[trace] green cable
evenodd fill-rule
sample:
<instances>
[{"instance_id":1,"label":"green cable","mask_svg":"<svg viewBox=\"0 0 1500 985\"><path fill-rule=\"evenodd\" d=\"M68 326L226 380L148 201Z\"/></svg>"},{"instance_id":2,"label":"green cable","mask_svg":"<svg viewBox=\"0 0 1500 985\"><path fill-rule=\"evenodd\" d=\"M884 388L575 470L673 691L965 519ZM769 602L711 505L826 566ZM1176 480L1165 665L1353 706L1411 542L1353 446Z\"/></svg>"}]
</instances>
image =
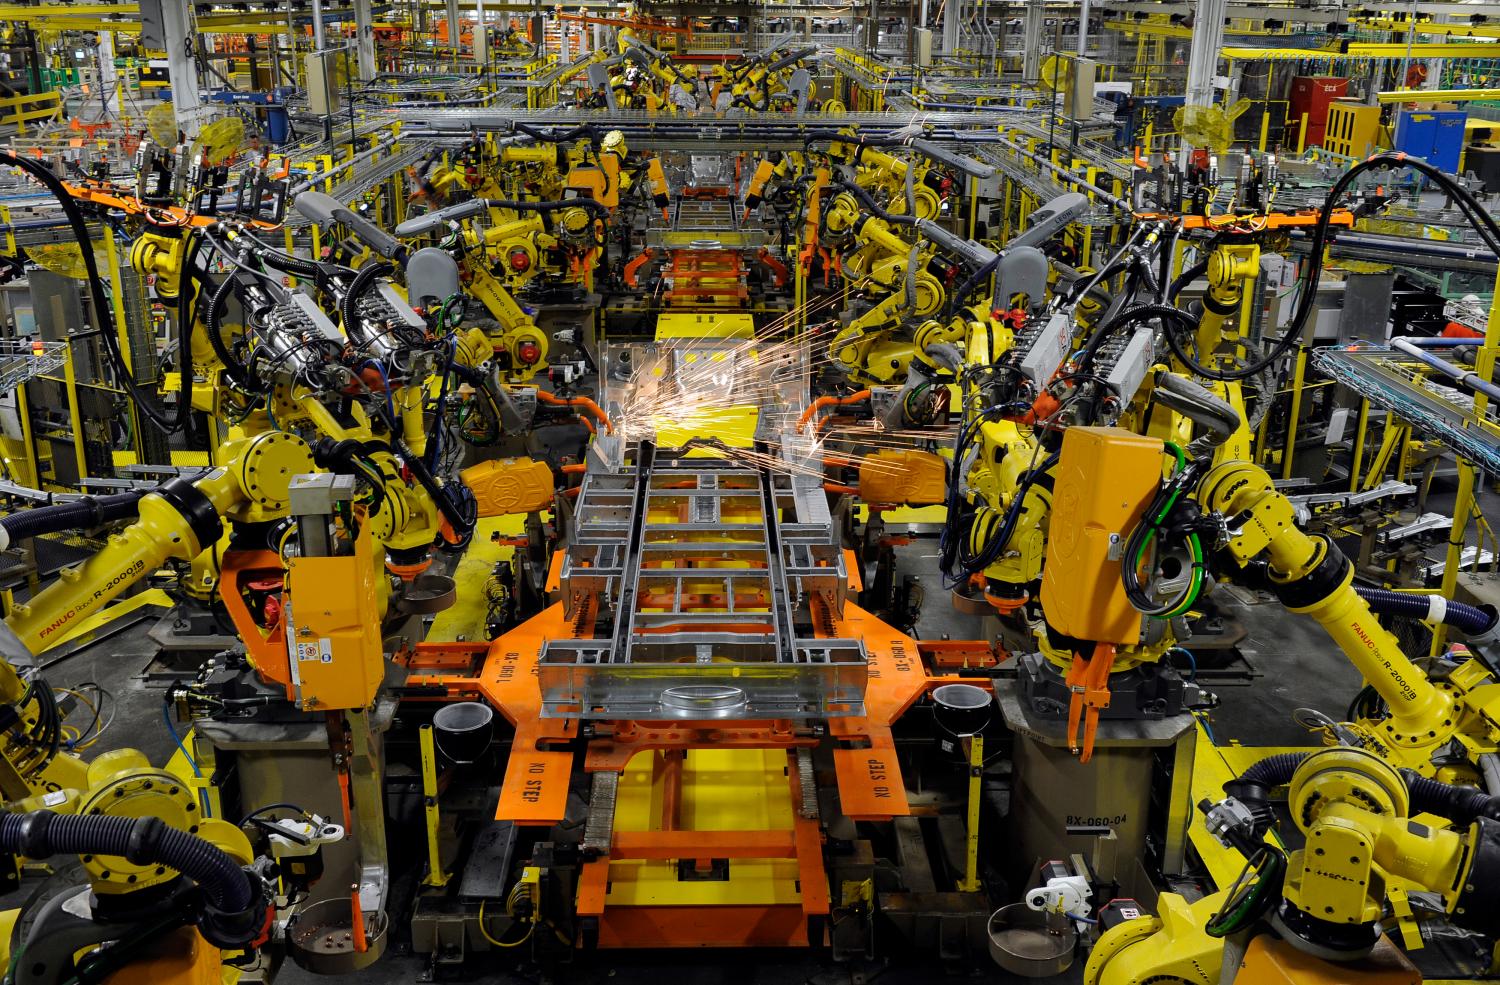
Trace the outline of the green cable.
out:
<instances>
[{"instance_id":1,"label":"green cable","mask_svg":"<svg viewBox=\"0 0 1500 985\"><path fill-rule=\"evenodd\" d=\"M1189 534L1188 539L1189 549L1193 561L1190 585L1183 601L1176 607L1158 618L1171 619L1186 613L1196 602L1201 592L1204 578L1202 548L1197 534Z\"/></svg>"},{"instance_id":2,"label":"green cable","mask_svg":"<svg viewBox=\"0 0 1500 985\"><path fill-rule=\"evenodd\" d=\"M1176 459L1176 472L1182 471L1185 467L1185 452L1181 447L1172 442L1163 441L1164 449L1169 450L1173 453Z\"/></svg>"}]
</instances>

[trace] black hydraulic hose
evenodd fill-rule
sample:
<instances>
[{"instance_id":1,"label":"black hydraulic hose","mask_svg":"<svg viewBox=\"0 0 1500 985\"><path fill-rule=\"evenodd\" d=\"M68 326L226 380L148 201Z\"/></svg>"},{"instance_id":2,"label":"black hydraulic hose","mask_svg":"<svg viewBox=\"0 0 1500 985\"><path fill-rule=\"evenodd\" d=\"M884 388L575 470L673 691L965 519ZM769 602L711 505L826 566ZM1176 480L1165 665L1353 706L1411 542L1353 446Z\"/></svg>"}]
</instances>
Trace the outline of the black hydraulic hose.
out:
<instances>
[{"instance_id":1,"label":"black hydraulic hose","mask_svg":"<svg viewBox=\"0 0 1500 985\"><path fill-rule=\"evenodd\" d=\"M90 290L94 317L99 327L99 336L115 372L127 393L143 414L158 427L170 434L178 430L187 418L185 406L175 420L137 381L121 353L112 308L104 289L86 222L80 208L59 179L39 161L18 156L6 151L0 151L0 164L20 169L43 185L58 202L67 219L70 230L80 248Z\"/></svg>"},{"instance_id":2,"label":"black hydraulic hose","mask_svg":"<svg viewBox=\"0 0 1500 985\"><path fill-rule=\"evenodd\" d=\"M86 529L137 516L139 500L146 494L142 489L101 496L85 496L70 502L24 509L0 518L0 551L17 542L41 535L76 529Z\"/></svg>"},{"instance_id":3,"label":"black hydraulic hose","mask_svg":"<svg viewBox=\"0 0 1500 985\"><path fill-rule=\"evenodd\" d=\"M458 536L462 537L472 532L477 521L477 515L461 515L454 499L433 475L421 458L413 453L405 444L395 437L393 428L392 445L401 456L420 485L426 490Z\"/></svg>"},{"instance_id":4,"label":"black hydraulic hose","mask_svg":"<svg viewBox=\"0 0 1500 985\"><path fill-rule=\"evenodd\" d=\"M177 303L178 343L180 377L179 404L173 420L173 431L181 430L192 410L192 396L194 377L192 355L192 340L199 314L203 292L194 288L197 283L197 258L202 240L189 234L189 241L180 268Z\"/></svg>"},{"instance_id":5,"label":"black hydraulic hose","mask_svg":"<svg viewBox=\"0 0 1500 985\"><path fill-rule=\"evenodd\" d=\"M1248 768L1230 783L1250 783L1257 784L1269 789L1289 783L1296 770L1310 754L1305 752L1291 752L1272 755L1259 761Z\"/></svg>"},{"instance_id":6,"label":"black hydraulic hose","mask_svg":"<svg viewBox=\"0 0 1500 985\"><path fill-rule=\"evenodd\" d=\"M1207 272L1209 264L1208 260L1204 259L1190 267L1172 281L1167 294L1167 302L1174 303L1183 290L1194 280L1202 276Z\"/></svg>"},{"instance_id":7,"label":"black hydraulic hose","mask_svg":"<svg viewBox=\"0 0 1500 985\"><path fill-rule=\"evenodd\" d=\"M230 380L242 388L248 388L253 380L250 371L237 361L222 335L222 316L229 296L233 291L237 275L230 272L212 294L205 318L208 341L216 356L220 359ZM211 286L205 276L202 281L205 287Z\"/></svg>"},{"instance_id":8,"label":"black hydraulic hose","mask_svg":"<svg viewBox=\"0 0 1500 985\"><path fill-rule=\"evenodd\" d=\"M1223 787L1226 794L1240 801L1250 812L1253 818L1257 837L1262 835L1275 824L1275 814L1269 803L1269 794L1272 789L1289 783L1296 771L1311 753L1307 752L1294 752L1273 755L1255 763L1236 778L1225 783Z\"/></svg>"},{"instance_id":9,"label":"black hydraulic hose","mask_svg":"<svg viewBox=\"0 0 1500 985\"><path fill-rule=\"evenodd\" d=\"M1500 821L1500 798L1491 796L1481 789L1449 784L1421 776L1413 770L1402 768L1400 772L1407 785L1410 796L1410 815L1429 813L1466 826L1481 818Z\"/></svg>"},{"instance_id":10,"label":"black hydraulic hose","mask_svg":"<svg viewBox=\"0 0 1500 985\"><path fill-rule=\"evenodd\" d=\"M1399 615L1419 620L1436 621L1455 628L1468 635L1483 633L1495 626L1498 618L1495 612L1438 596L1399 592L1356 585L1354 591L1367 602L1373 613Z\"/></svg>"},{"instance_id":11,"label":"black hydraulic hose","mask_svg":"<svg viewBox=\"0 0 1500 985\"><path fill-rule=\"evenodd\" d=\"M364 293L379 277L392 275L396 268L391 264L384 262L374 262L361 267L340 303L339 312L345 329L351 337L362 339L366 337L358 315L358 303Z\"/></svg>"},{"instance_id":12,"label":"black hydraulic hose","mask_svg":"<svg viewBox=\"0 0 1500 985\"><path fill-rule=\"evenodd\" d=\"M950 293L944 313L944 322L948 321L973 291L977 288L984 278L992 275L1000 263L1002 256L998 256L982 266L969 276L960 286L956 292ZM992 299L998 308L1003 299Z\"/></svg>"},{"instance_id":13,"label":"black hydraulic hose","mask_svg":"<svg viewBox=\"0 0 1500 985\"><path fill-rule=\"evenodd\" d=\"M209 942L221 948L242 948L258 939L265 931L265 900L246 871L228 854L205 839L171 827L155 817L135 818L95 815L61 815L45 810L0 815L0 851L41 860L57 854L102 855L122 857L137 865L164 865L192 879L200 888L206 901L196 924Z\"/></svg>"}]
</instances>

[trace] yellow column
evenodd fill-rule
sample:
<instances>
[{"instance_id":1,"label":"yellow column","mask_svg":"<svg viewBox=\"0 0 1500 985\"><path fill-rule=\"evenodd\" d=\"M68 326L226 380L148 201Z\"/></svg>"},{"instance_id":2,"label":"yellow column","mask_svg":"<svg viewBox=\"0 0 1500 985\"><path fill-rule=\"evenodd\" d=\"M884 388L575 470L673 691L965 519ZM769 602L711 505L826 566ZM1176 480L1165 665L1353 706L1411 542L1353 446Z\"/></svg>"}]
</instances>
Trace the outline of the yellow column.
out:
<instances>
[{"instance_id":1,"label":"yellow column","mask_svg":"<svg viewBox=\"0 0 1500 985\"><path fill-rule=\"evenodd\" d=\"M105 224L104 231L104 243L107 256L107 269L111 284L116 286L112 292L112 313L122 358L128 371L133 374L133 367L126 311L124 303L124 293L121 288L123 275L113 228ZM139 411L134 401L128 401L132 427L132 436L138 463L143 452ZM183 373L192 372L190 347L184 342L179 359ZM191 325L182 333L185 338L191 336ZM187 278L184 272L182 289L186 289Z\"/></svg>"},{"instance_id":2,"label":"yellow column","mask_svg":"<svg viewBox=\"0 0 1500 985\"><path fill-rule=\"evenodd\" d=\"M72 441L78 478L82 479L88 475L84 445L82 420L79 408L76 376L72 350L72 342L70 339L64 361L65 385Z\"/></svg>"},{"instance_id":3,"label":"yellow column","mask_svg":"<svg viewBox=\"0 0 1500 985\"><path fill-rule=\"evenodd\" d=\"M428 871L423 880L423 886L437 889L447 884L449 876L443 869L440 850L437 775L437 763L434 745L432 725L422 725L419 729L419 737L424 807L428 853Z\"/></svg>"},{"instance_id":4,"label":"yellow column","mask_svg":"<svg viewBox=\"0 0 1500 985\"><path fill-rule=\"evenodd\" d=\"M1455 591L1467 527L1474 508L1476 478L1476 470L1472 462L1459 458L1459 487L1455 503L1441 588L1442 596L1452 598ZM1497 355L1500 351L1500 272L1497 272L1492 303L1487 321L1484 340L1476 355L1475 372L1481 380L1492 381ZM1484 419L1489 399L1483 392L1474 392L1474 414L1476 419ZM1432 654L1440 652L1446 641L1447 631L1445 625L1440 624L1434 628Z\"/></svg>"},{"instance_id":5,"label":"yellow column","mask_svg":"<svg viewBox=\"0 0 1500 985\"><path fill-rule=\"evenodd\" d=\"M961 892L971 893L979 891L980 885L977 873L978 863L979 833L984 741L982 734L975 734L969 737L970 746L968 767L969 775L966 832L965 874L956 887Z\"/></svg>"}]
</instances>

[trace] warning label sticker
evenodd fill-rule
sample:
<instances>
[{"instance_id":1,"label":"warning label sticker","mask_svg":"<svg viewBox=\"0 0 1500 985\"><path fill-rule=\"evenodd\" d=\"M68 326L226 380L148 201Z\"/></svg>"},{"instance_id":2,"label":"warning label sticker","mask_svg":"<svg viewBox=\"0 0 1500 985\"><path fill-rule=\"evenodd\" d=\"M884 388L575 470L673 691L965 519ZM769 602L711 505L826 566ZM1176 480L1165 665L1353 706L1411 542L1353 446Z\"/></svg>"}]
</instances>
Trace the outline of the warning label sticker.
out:
<instances>
[{"instance_id":1,"label":"warning label sticker","mask_svg":"<svg viewBox=\"0 0 1500 985\"><path fill-rule=\"evenodd\" d=\"M331 642L330 638L321 638L315 641L305 642L296 642L297 660L302 661L315 661L326 663L332 663Z\"/></svg>"}]
</instances>

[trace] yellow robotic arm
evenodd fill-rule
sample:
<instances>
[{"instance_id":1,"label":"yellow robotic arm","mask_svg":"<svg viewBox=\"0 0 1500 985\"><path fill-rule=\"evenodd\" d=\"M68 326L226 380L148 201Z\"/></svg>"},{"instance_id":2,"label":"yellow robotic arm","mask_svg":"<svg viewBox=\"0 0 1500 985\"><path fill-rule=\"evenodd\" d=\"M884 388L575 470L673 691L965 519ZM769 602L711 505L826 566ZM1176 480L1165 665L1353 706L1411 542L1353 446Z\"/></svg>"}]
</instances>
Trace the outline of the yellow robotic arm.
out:
<instances>
[{"instance_id":1,"label":"yellow robotic arm","mask_svg":"<svg viewBox=\"0 0 1500 985\"><path fill-rule=\"evenodd\" d=\"M75 626L172 559L191 560L221 537L226 518L251 523L284 513L292 477L315 470L308 444L295 435L277 430L225 445L226 463L195 481L179 476L139 501L139 519L111 538L104 548L79 566L63 570L56 582L25 603L17 605L5 622L27 648L36 654L48 649Z\"/></svg>"},{"instance_id":2,"label":"yellow robotic arm","mask_svg":"<svg viewBox=\"0 0 1500 985\"><path fill-rule=\"evenodd\" d=\"M1424 945L1406 894L1414 890L1435 894L1453 924L1490 935L1500 928L1500 802L1479 791L1400 773L1369 749L1337 747L1306 754L1288 752L1265 759L1225 786L1233 795L1212 807L1205 800L1209 830L1225 843L1253 856L1237 886L1189 904L1176 894L1162 894L1158 915L1126 922L1101 935L1084 972L1086 985L1135 985L1168 979L1207 985L1293 980L1284 970L1293 965L1326 981L1348 980L1338 965L1366 958L1379 945L1388 913L1402 931L1408 951ZM1262 840L1274 815L1266 802L1271 789L1287 786L1287 812L1305 839L1290 855ZM1413 966L1390 948L1381 965L1417 976Z\"/></svg>"},{"instance_id":3,"label":"yellow robotic arm","mask_svg":"<svg viewBox=\"0 0 1500 985\"><path fill-rule=\"evenodd\" d=\"M824 216L830 237L848 244L841 258L841 268L852 285L879 298L874 304L856 314L851 313L829 346L829 352L854 380L882 385L904 376L916 350L912 341L889 336L905 322L922 322L939 312L947 296L942 284L927 268L932 256L932 248L922 243L910 243L895 233L886 219L862 215L854 195L838 194Z\"/></svg>"},{"instance_id":4,"label":"yellow robotic arm","mask_svg":"<svg viewBox=\"0 0 1500 985\"><path fill-rule=\"evenodd\" d=\"M912 162L883 150L859 142L851 136L850 140L833 141L829 148L833 155L858 168L856 182L863 188L879 191L888 198L890 212L903 215L908 212L907 191L909 181L915 207L913 214L920 219L931 219L937 216L941 207L941 199L936 190L926 183L925 178L930 166L926 161Z\"/></svg>"},{"instance_id":5,"label":"yellow robotic arm","mask_svg":"<svg viewBox=\"0 0 1500 985\"><path fill-rule=\"evenodd\" d=\"M1271 588L1290 611L1310 615L1319 623L1389 706L1390 717L1378 726L1375 738L1404 762L1430 774L1432 753L1459 735L1480 736L1492 747L1496 727L1450 685L1437 686L1403 654L1395 637L1381 626L1365 600L1353 589L1353 566L1328 539L1308 535L1296 526L1295 510L1264 469L1247 462L1227 462L1211 470L1197 487L1196 498L1203 507L1229 519L1227 550L1242 565L1265 561Z\"/></svg>"}]
</instances>

